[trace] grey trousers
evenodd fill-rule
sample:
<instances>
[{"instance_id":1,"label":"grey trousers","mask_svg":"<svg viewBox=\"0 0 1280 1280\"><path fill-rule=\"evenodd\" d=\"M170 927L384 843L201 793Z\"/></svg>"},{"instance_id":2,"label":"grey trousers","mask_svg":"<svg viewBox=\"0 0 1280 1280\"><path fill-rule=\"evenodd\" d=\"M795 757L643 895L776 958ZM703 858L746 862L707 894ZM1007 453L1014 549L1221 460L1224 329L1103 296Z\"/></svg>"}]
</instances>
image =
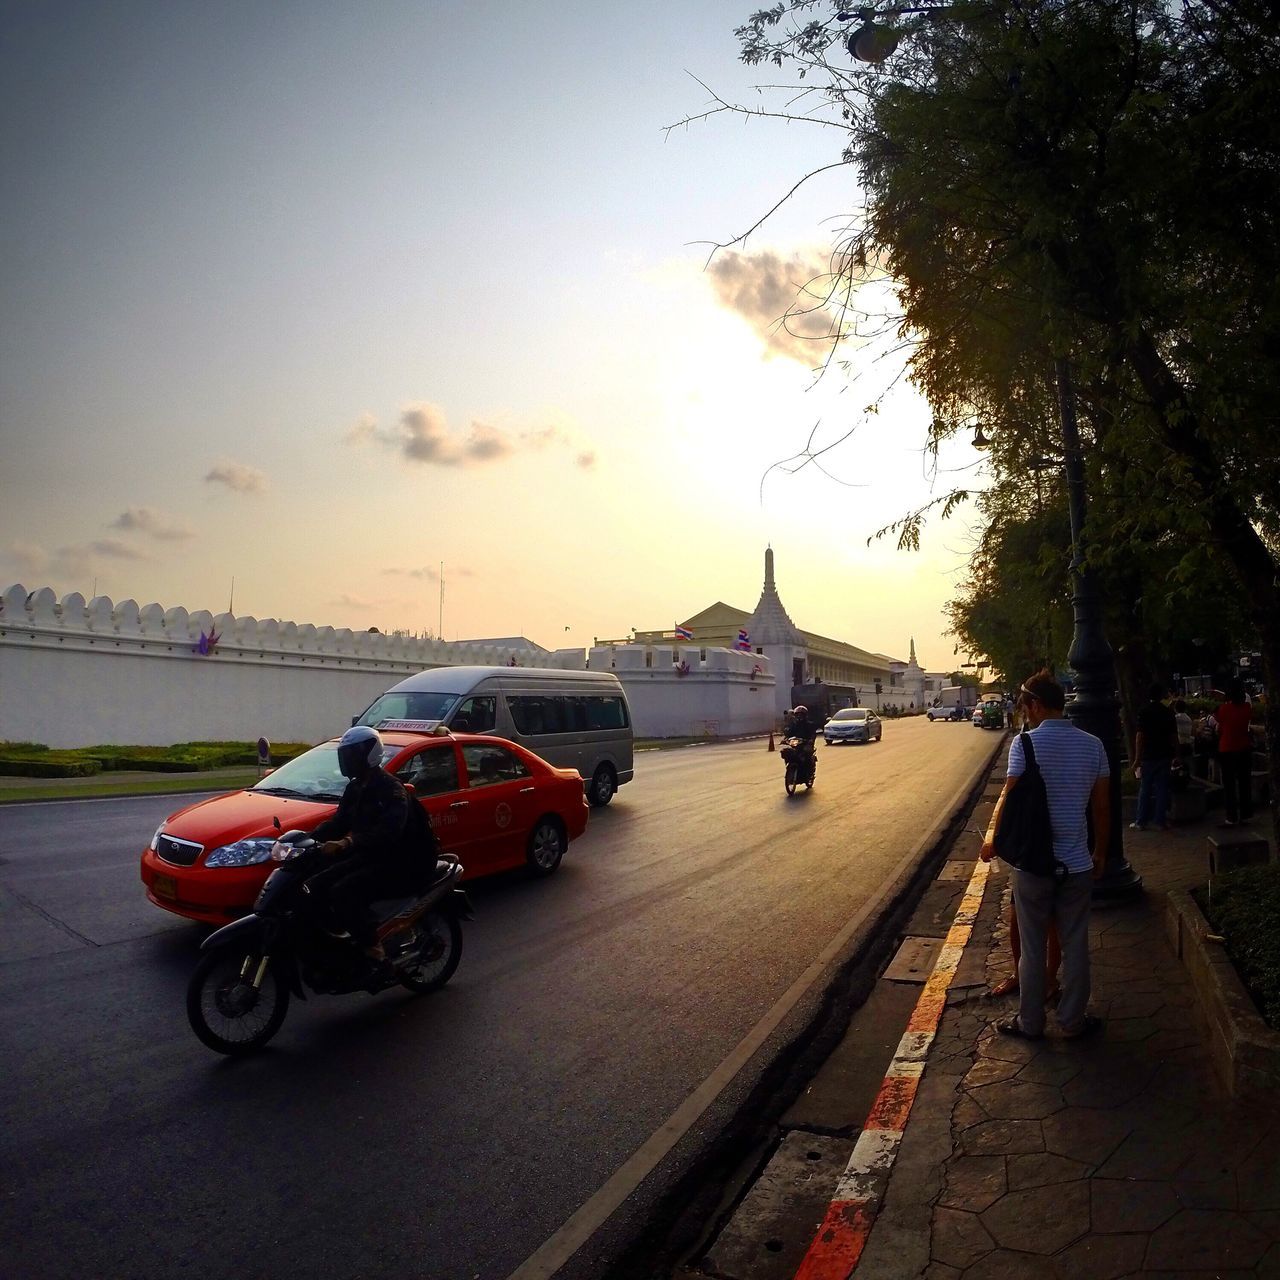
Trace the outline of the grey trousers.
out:
<instances>
[{"instance_id":1,"label":"grey trousers","mask_svg":"<svg viewBox=\"0 0 1280 1280\"><path fill-rule=\"evenodd\" d=\"M1019 1023L1030 1036L1043 1033L1045 1022L1045 948L1049 922L1056 922L1063 960L1058 1019L1063 1029L1076 1031L1084 1019L1090 994L1090 972L1088 928L1093 876L1089 871L1073 873L1061 880L1013 870L1013 894L1021 940L1021 957L1019 967Z\"/></svg>"}]
</instances>

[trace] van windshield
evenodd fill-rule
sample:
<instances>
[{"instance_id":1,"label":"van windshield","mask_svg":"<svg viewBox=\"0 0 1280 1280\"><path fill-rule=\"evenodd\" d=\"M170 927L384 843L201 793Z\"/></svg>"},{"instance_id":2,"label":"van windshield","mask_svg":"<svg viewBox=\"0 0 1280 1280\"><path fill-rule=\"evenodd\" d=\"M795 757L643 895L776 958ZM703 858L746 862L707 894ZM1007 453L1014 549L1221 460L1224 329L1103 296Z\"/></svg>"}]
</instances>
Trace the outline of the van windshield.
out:
<instances>
[{"instance_id":1,"label":"van windshield","mask_svg":"<svg viewBox=\"0 0 1280 1280\"><path fill-rule=\"evenodd\" d=\"M451 693L394 691L381 695L355 723L362 725L375 726L387 720L443 721L459 702L459 695Z\"/></svg>"}]
</instances>

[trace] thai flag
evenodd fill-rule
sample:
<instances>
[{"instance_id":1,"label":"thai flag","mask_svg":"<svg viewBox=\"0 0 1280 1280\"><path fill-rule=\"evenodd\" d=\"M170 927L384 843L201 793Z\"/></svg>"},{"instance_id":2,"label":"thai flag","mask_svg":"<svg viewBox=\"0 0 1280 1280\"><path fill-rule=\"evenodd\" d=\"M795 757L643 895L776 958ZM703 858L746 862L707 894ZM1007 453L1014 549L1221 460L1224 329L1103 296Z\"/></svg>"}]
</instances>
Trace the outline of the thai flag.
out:
<instances>
[{"instance_id":1,"label":"thai flag","mask_svg":"<svg viewBox=\"0 0 1280 1280\"><path fill-rule=\"evenodd\" d=\"M693 641L694 637L692 630L678 623L675 627L675 635L678 640L689 641Z\"/></svg>"},{"instance_id":2,"label":"thai flag","mask_svg":"<svg viewBox=\"0 0 1280 1280\"><path fill-rule=\"evenodd\" d=\"M751 644L749 635L746 629L740 629L738 635L734 648L740 651L751 651Z\"/></svg>"}]
</instances>

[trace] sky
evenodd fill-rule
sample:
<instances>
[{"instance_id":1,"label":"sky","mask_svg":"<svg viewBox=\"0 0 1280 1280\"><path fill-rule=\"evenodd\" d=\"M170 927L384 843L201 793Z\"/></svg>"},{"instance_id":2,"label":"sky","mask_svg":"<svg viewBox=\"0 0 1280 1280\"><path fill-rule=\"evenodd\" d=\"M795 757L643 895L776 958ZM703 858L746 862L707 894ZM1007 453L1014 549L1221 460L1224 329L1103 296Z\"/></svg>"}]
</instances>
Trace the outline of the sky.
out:
<instances>
[{"instance_id":1,"label":"sky","mask_svg":"<svg viewBox=\"0 0 1280 1280\"><path fill-rule=\"evenodd\" d=\"M323 625L441 633L449 640L522 634L552 648L671 626L719 599L750 610L760 596L765 545L774 547L780 596L799 627L902 658L912 637L927 669L956 663L942 608L962 580L972 536L966 517L930 527L918 554L870 539L878 529L958 483L975 484L978 456L962 443L932 467L921 452L929 411L887 360L856 348L820 377L824 345L791 337L777 322L828 260L841 215L857 203L856 173L840 165L816 176L747 239L734 244L806 174L838 160L843 133L821 125L705 113L714 99L760 106L757 85L782 82L783 72L741 65L734 31L757 5L747 0L473 5L456 0L276 3L5 3L0 14L0 582ZM816 466L774 465L842 439Z\"/></svg>"}]
</instances>

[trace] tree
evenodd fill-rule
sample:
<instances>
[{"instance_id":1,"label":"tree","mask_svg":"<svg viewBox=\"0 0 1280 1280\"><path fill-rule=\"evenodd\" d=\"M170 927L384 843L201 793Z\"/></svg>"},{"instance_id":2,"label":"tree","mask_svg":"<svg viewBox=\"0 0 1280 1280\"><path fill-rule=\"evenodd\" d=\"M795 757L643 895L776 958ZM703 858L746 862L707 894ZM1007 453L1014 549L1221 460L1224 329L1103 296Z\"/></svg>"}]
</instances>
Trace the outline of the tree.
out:
<instances>
[{"instance_id":1,"label":"tree","mask_svg":"<svg viewBox=\"0 0 1280 1280\"><path fill-rule=\"evenodd\" d=\"M1079 395L1091 501L1087 541L1092 563L1101 568L1160 544L1177 555L1169 580L1194 600L1206 563L1224 568L1260 642L1266 685L1274 823L1280 790L1280 459L1276 430L1280 361L1280 15L1260 0L1126 0L991 0L947 5L944 17L905 17L899 51L883 68L856 69L843 50L844 24L813 16L822 6L802 0L757 13L740 31L744 60L794 67L807 85L806 117L819 102L845 123L844 160L858 168L866 197L838 250L833 273L846 308L878 274L892 278L901 308L900 331L910 342L908 373L934 406L933 443L979 417L995 440L991 463L997 483L1056 440L1054 361L1068 360ZM898 532L909 537L923 513L911 513Z\"/></svg>"}]
</instances>

